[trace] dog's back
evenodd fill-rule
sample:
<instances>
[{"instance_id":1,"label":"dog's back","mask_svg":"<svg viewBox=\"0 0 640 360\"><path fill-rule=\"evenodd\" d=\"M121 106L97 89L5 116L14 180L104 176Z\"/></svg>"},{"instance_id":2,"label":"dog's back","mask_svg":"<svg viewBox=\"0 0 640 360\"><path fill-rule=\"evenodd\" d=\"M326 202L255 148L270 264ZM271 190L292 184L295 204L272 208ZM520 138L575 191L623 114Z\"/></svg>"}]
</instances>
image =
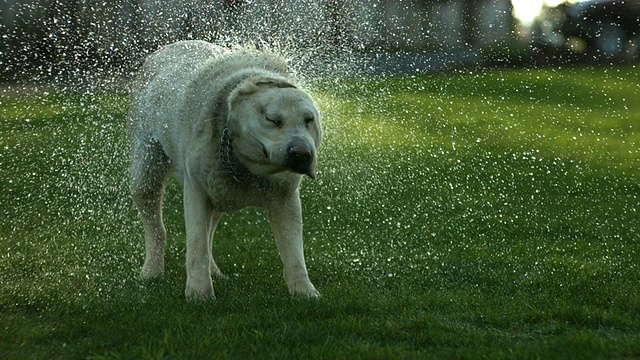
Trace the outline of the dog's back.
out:
<instances>
[{"instance_id":1,"label":"dog's back","mask_svg":"<svg viewBox=\"0 0 640 360\"><path fill-rule=\"evenodd\" d=\"M165 46L148 57L132 87L128 126L129 138L132 146L141 146L134 143L143 139L158 141L169 158L174 158L180 142L193 134L185 134L185 131L199 131L203 129L192 129L195 123L206 121L213 125L211 130L215 132L226 119L220 119L219 115L225 112L211 112L210 105L215 103L213 97L225 95L226 90L219 88L225 84L219 80L233 74L237 74L243 71L262 72L273 74L284 75L288 73L286 61L278 56L252 49L238 48L230 50L202 41L182 41Z\"/></svg>"},{"instance_id":2,"label":"dog's back","mask_svg":"<svg viewBox=\"0 0 640 360\"><path fill-rule=\"evenodd\" d=\"M129 129L130 139L139 139L160 136L173 120L178 118L187 102L186 95L186 86L197 77L198 69L209 62L224 54L226 50L208 43L199 41L185 41L169 45L152 54L145 62L132 88L129 115ZM153 134L143 134L139 132L152 132Z\"/></svg>"}]
</instances>

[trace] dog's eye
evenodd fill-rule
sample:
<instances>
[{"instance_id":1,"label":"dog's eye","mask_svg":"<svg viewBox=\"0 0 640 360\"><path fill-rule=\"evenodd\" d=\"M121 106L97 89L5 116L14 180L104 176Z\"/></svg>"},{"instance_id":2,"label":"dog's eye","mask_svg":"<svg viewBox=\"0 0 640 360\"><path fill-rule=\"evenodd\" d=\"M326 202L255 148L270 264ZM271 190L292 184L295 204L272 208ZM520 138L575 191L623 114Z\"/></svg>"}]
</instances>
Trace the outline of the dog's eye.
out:
<instances>
[{"instance_id":1,"label":"dog's eye","mask_svg":"<svg viewBox=\"0 0 640 360\"><path fill-rule=\"evenodd\" d=\"M278 119L267 117L265 117L267 121L278 127L281 127L282 125L282 121Z\"/></svg>"}]
</instances>

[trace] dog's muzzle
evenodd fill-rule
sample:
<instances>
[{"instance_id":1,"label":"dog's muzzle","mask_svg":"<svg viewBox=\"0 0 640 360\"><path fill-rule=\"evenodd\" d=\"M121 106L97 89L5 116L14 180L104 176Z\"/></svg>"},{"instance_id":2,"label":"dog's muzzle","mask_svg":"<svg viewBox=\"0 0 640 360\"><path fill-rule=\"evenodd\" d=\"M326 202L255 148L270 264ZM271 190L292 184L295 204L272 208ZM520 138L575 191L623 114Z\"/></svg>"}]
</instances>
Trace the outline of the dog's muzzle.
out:
<instances>
[{"instance_id":1,"label":"dog's muzzle","mask_svg":"<svg viewBox=\"0 0 640 360\"><path fill-rule=\"evenodd\" d=\"M300 143L291 143L287 150L287 158L285 164L287 168L297 173L307 175L314 180L316 175L315 168L315 157L314 150L306 144Z\"/></svg>"}]
</instances>

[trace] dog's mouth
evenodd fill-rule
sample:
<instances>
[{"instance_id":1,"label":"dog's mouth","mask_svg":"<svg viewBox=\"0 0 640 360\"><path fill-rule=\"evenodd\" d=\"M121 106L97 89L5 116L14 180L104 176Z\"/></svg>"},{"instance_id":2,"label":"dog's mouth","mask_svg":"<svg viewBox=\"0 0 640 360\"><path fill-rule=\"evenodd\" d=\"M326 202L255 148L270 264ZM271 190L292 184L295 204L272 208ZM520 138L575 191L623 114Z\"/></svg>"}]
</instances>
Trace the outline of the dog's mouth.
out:
<instances>
[{"instance_id":1,"label":"dog's mouth","mask_svg":"<svg viewBox=\"0 0 640 360\"><path fill-rule=\"evenodd\" d=\"M287 156L285 162L285 167L293 172L306 175L315 180L315 157L314 152L309 146L297 144L291 144L287 150Z\"/></svg>"},{"instance_id":2,"label":"dog's mouth","mask_svg":"<svg viewBox=\"0 0 640 360\"><path fill-rule=\"evenodd\" d=\"M315 180L316 176L315 166L310 166L304 167L297 166L293 167L289 167L288 169L296 173L303 175L307 175L310 179Z\"/></svg>"},{"instance_id":3,"label":"dog's mouth","mask_svg":"<svg viewBox=\"0 0 640 360\"><path fill-rule=\"evenodd\" d=\"M254 140L262 151L262 156L255 157L243 157L245 160L258 165L267 165L274 168L269 172L273 174L286 171L290 171L299 174L308 176L312 179L316 178L315 163L315 155L313 149L306 145L301 145L293 143L288 146L282 160L275 159L264 143L254 137Z\"/></svg>"}]
</instances>

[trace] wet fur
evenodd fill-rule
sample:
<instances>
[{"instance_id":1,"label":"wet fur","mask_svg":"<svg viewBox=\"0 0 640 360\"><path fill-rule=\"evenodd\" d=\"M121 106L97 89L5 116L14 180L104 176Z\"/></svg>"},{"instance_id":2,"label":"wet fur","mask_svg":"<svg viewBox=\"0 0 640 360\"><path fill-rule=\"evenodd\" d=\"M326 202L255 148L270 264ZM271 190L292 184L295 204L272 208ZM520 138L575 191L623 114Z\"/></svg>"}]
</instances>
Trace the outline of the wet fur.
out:
<instances>
[{"instance_id":1,"label":"wet fur","mask_svg":"<svg viewBox=\"0 0 640 360\"><path fill-rule=\"evenodd\" d=\"M132 196L141 216L145 234L145 262L141 274L144 279L163 275L166 233L162 220L162 202L166 179L174 173L183 186L187 247L187 280L185 295L189 298L214 296L211 275L223 276L212 257L212 241L216 226L223 213L249 206L266 207L269 221L283 262L285 282L292 294L317 297L318 293L309 280L302 250L302 226L299 193L301 174L291 171L292 144L300 145L305 156L301 171L315 177L316 154L322 135L318 110L313 100L294 83L287 72L286 63L277 57L252 50L227 50L202 41L186 41L170 45L153 54L148 58L132 91L128 123L128 134L131 147L130 183ZM246 175L239 183L223 165L219 155L222 133L226 127L232 136L234 153ZM277 129L264 117L276 112L283 124Z\"/></svg>"}]
</instances>

